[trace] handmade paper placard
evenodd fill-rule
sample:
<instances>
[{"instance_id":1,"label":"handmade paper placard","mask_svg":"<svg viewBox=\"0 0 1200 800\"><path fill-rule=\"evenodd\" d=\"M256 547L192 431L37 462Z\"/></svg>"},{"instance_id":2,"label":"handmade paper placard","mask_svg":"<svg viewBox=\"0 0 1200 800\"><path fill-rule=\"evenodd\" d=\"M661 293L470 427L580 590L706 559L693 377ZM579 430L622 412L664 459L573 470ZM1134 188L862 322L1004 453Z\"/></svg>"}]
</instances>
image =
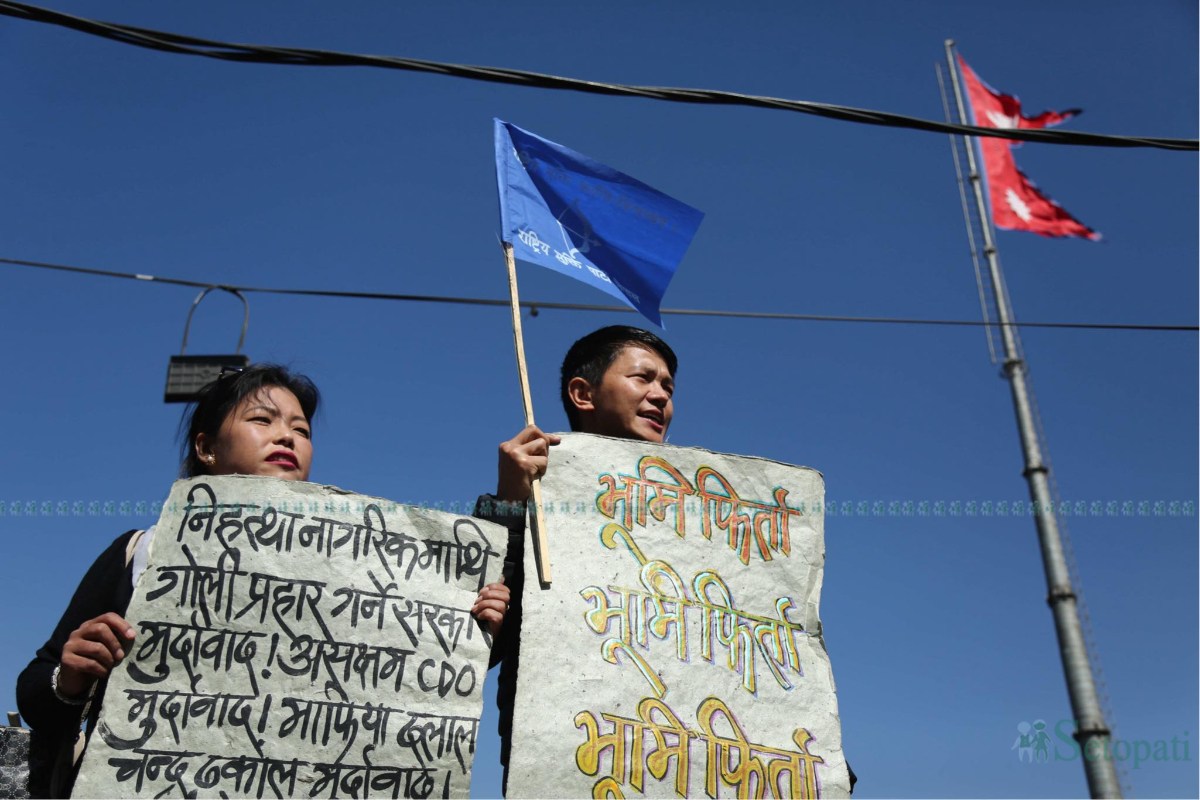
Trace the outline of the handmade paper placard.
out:
<instances>
[{"instance_id":1,"label":"handmade paper placard","mask_svg":"<svg viewBox=\"0 0 1200 800\"><path fill-rule=\"evenodd\" d=\"M822 475L813 469L699 450L571 433L552 451L542 491L554 579L550 589L539 588L530 547L526 551L520 660L508 797L836 797L850 794L833 678L821 634L819 599L824 564Z\"/></svg>"},{"instance_id":2,"label":"handmade paper placard","mask_svg":"<svg viewBox=\"0 0 1200 800\"><path fill-rule=\"evenodd\" d=\"M138 584L126 617L137 633L128 655L110 679L98 728L90 741L74 793L87 797L467 797L490 641L469 613L480 587L498 579L507 544L505 529L476 519L401 505L314 484L256 477L222 476L177 481L154 529L149 563Z\"/></svg>"}]
</instances>

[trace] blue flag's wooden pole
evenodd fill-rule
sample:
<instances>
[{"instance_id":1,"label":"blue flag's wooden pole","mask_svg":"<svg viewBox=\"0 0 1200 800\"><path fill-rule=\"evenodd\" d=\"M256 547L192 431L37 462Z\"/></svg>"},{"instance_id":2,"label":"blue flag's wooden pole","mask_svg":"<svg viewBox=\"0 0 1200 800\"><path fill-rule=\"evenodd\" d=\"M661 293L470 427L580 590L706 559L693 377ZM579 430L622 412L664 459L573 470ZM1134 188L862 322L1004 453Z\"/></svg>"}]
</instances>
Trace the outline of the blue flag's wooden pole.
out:
<instances>
[{"instance_id":1,"label":"blue flag's wooden pole","mask_svg":"<svg viewBox=\"0 0 1200 800\"><path fill-rule=\"evenodd\" d=\"M526 426L535 425L523 340L515 261L512 244L504 241L503 246L508 275L514 339ZM529 516L532 523L533 540L539 580L543 586L549 586L551 582L550 562L544 522L540 480L534 479L531 486L531 494L532 512Z\"/></svg>"}]
</instances>

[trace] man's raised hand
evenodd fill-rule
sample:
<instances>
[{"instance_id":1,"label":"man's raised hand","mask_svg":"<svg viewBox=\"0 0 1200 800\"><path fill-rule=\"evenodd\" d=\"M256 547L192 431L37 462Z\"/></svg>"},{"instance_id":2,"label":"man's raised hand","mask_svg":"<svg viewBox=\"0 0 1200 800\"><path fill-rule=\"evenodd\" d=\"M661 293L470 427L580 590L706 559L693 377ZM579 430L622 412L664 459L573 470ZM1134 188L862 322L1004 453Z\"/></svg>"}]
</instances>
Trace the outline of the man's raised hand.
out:
<instances>
[{"instance_id":1,"label":"man's raised hand","mask_svg":"<svg viewBox=\"0 0 1200 800\"><path fill-rule=\"evenodd\" d=\"M545 475L548 462L549 447L560 443L560 436L544 433L536 425L529 425L511 439L502 443L499 448L497 499L512 502L523 502L530 497L532 481Z\"/></svg>"}]
</instances>

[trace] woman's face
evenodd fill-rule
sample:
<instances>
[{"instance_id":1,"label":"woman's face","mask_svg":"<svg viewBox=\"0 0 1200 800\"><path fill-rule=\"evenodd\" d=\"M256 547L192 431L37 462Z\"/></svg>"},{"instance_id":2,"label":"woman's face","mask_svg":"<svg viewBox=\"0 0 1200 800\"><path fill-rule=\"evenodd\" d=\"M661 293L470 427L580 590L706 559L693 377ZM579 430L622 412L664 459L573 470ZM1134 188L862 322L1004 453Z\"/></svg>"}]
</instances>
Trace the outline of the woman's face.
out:
<instances>
[{"instance_id":1,"label":"woman's face","mask_svg":"<svg viewBox=\"0 0 1200 800\"><path fill-rule=\"evenodd\" d=\"M215 438L211 440L203 433L198 434L194 445L199 459L207 467L207 473L216 475L237 474L274 477L292 480L307 480L312 462L311 429L298 400L290 390L276 386L267 386L255 395L247 396L224 420Z\"/></svg>"}]
</instances>

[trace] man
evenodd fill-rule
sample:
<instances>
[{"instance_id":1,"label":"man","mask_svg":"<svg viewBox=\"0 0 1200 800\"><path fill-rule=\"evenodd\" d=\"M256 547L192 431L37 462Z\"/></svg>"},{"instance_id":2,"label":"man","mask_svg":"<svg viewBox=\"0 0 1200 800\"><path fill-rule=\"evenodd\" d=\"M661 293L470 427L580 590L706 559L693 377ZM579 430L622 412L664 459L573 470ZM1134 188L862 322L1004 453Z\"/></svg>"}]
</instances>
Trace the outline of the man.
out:
<instances>
[{"instance_id":1,"label":"man","mask_svg":"<svg viewBox=\"0 0 1200 800\"><path fill-rule=\"evenodd\" d=\"M574 343L563 360L559 392L572 431L659 443L664 442L673 416L674 380L678 365L676 355L667 344L651 332L627 326L611 326L595 331ZM500 446L497 493L480 497L474 515L506 526L509 530L509 548L504 567L505 583L486 587L475 607L485 609L478 617L504 623L493 648L492 663L501 662L497 698L505 792L507 781L519 656L525 520L525 501L529 498L532 480L545 474L550 449L560 438L530 425ZM858 778L850 769L851 792Z\"/></svg>"},{"instance_id":2,"label":"man","mask_svg":"<svg viewBox=\"0 0 1200 800\"><path fill-rule=\"evenodd\" d=\"M567 353L561 368L560 395L572 431L650 442L664 442L673 416L673 397L677 358L669 346L652 332L627 326L611 326L597 330L574 343ZM492 663L501 662L497 698L502 762L506 789L519 654L525 509L533 480L545 474L550 449L560 439L531 425L500 445L497 494L481 496L474 515L509 528L509 545L504 567L504 584L491 584L482 591L473 610L477 617L496 627L504 621L493 649Z\"/></svg>"}]
</instances>

